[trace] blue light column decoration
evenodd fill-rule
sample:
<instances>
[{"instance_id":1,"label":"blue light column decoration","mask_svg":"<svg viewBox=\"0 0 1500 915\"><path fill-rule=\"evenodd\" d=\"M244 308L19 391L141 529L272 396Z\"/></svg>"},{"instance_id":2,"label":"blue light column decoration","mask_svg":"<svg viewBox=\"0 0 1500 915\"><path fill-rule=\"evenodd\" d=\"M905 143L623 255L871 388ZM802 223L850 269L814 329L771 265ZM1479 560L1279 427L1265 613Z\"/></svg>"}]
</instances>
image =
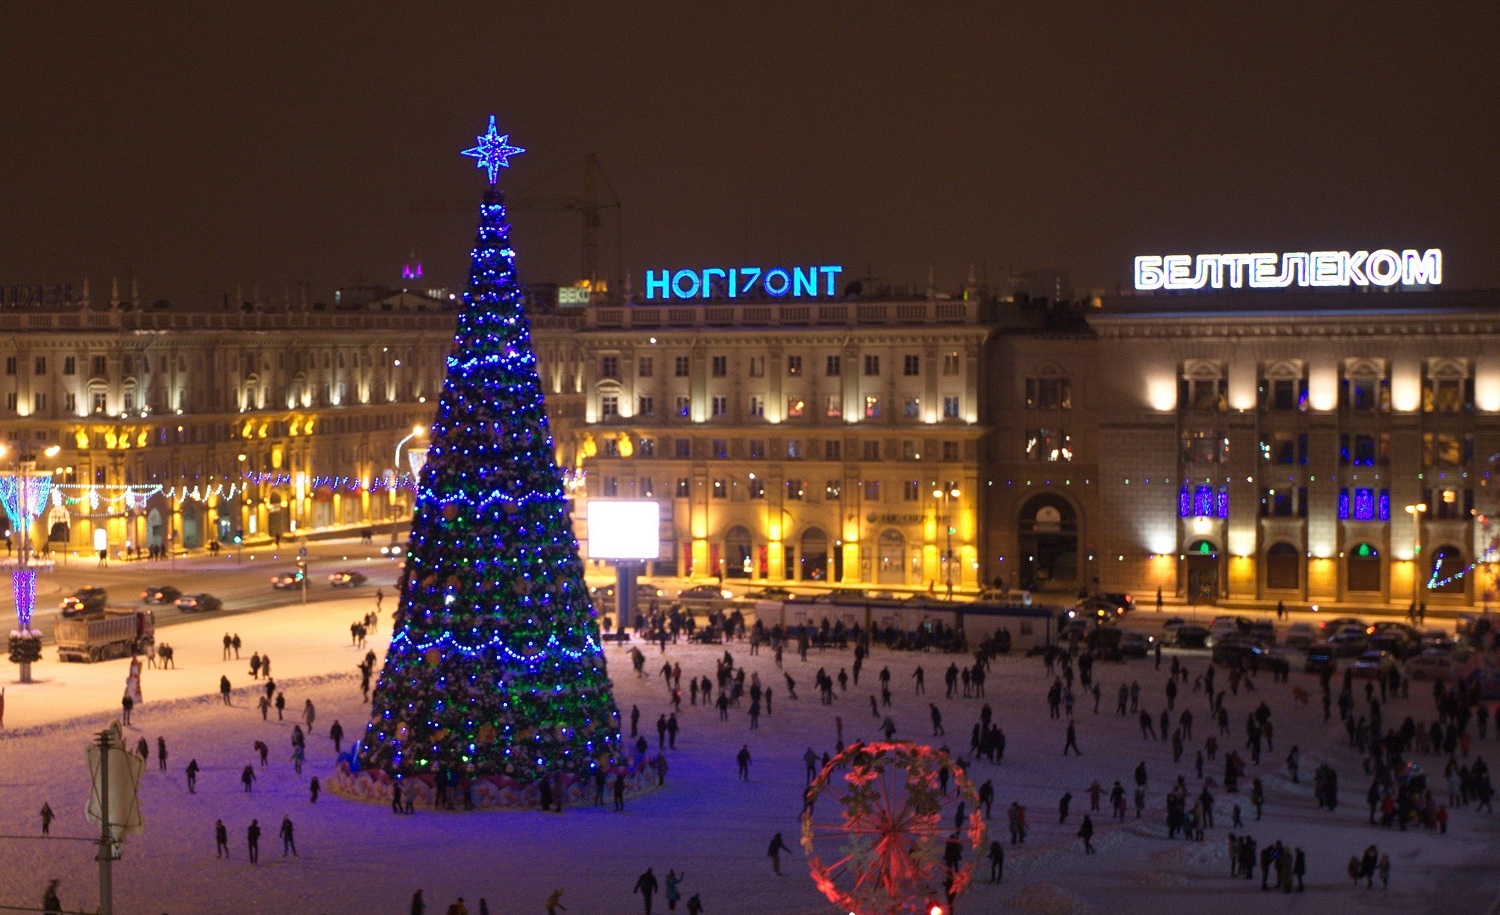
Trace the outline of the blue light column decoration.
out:
<instances>
[{"instance_id":1,"label":"blue light column decoration","mask_svg":"<svg viewBox=\"0 0 1500 915\"><path fill-rule=\"evenodd\" d=\"M427 455L418 480L410 540L388 654L374 690L372 720L337 779L363 797L397 781L420 799L431 788L434 799L465 793L479 806L534 806L542 782L553 791L592 796L598 779L627 778L632 793L644 782L642 760L631 760L621 745L618 715L558 467L509 238L503 192L492 184L483 197L469 276ZM492 178L521 150L496 133L493 116L486 136L463 155L475 157Z\"/></svg>"},{"instance_id":2,"label":"blue light column decoration","mask_svg":"<svg viewBox=\"0 0 1500 915\"><path fill-rule=\"evenodd\" d=\"M13 592L18 626L10 634L8 644L10 660L20 666L20 683L32 683L31 664L41 659L41 632L30 627L35 604L36 573L29 565L31 525L46 506L53 484L52 472L35 470L35 461L26 460L12 473L0 477L0 501L18 535L17 563L12 575Z\"/></svg>"}]
</instances>

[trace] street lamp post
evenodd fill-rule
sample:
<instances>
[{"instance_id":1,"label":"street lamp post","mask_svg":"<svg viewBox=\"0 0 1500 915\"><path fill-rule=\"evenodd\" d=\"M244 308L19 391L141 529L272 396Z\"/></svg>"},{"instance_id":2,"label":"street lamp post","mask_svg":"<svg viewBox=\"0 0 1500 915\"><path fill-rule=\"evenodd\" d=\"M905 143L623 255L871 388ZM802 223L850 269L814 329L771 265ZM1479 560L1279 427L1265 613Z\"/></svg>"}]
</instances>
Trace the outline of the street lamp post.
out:
<instances>
[{"instance_id":1,"label":"street lamp post","mask_svg":"<svg viewBox=\"0 0 1500 915\"><path fill-rule=\"evenodd\" d=\"M1413 530L1413 577L1411 615L1414 621L1418 610L1418 595L1420 568L1419 560L1421 545L1421 516L1429 509L1425 502L1405 505L1405 511L1412 516Z\"/></svg>"},{"instance_id":2,"label":"street lamp post","mask_svg":"<svg viewBox=\"0 0 1500 915\"><path fill-rule=\"evenodd\" d=\"M398 482L401 468L401 451L408 441L420 435L425 434L426 430L422 425L415 425L410 434L399 440L394 449L394 457L388 493L392 518L391 539L391 545L396 544L398 537L397 526L399 522ZM414 480L417 475L414 471Z\"/></svg>"},{"instance_id":3,"label":"street lamp post","mask_svg":"<svg viewBox=\"0 0 1500 915\"><path fill-rule=\"evenodd\" d=\"M948 600L952 601L953 591L953 535L955 531L952 514L953 500L958 498L961 494L956 484L949 483L942 488L934 489L933 494L934 498L942 502L944 509L943 521L946 528L946 548L944 558L946 592Z\"/></svg>"}]
</instances>

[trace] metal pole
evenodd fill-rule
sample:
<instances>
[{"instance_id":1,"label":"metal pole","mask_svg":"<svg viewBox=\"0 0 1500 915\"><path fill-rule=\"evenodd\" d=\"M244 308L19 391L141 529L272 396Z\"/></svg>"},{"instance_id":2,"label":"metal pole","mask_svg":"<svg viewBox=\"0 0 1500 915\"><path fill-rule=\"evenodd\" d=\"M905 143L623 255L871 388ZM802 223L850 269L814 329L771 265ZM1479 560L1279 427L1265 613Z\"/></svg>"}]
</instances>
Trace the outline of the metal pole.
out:
<instances>
[{"instance_id":1,"label":"metal pole","mask_svg":"<svg viewBox=\"0 0 1500 915\"><path fill-rule=\"evenodd\" d=\"M17 577L24 579L25 573L29 566L30 534L28 499L31 474L35 468L35 461L24 461L20 462L20 471L16 477L18 516L17 520L18 534ZM32 683L31 664L28 660L20 665L20 681L23 685Z\"/></svg>"},{"instance_id":2,"label":"metal pole","mask_svg":"<svg viewBox=\"0 0 1500 915\"><path fill-rule=\"evenodd\" d=\"M112 852L113 840L109 822L110 808L110 795L109 760L111 748L110 732L106 730L100 733L100 808L101 832L99 842L99 853L97 859L100 865L99 878L99 915L112 915Z\"/></svg>"}]
</instances>

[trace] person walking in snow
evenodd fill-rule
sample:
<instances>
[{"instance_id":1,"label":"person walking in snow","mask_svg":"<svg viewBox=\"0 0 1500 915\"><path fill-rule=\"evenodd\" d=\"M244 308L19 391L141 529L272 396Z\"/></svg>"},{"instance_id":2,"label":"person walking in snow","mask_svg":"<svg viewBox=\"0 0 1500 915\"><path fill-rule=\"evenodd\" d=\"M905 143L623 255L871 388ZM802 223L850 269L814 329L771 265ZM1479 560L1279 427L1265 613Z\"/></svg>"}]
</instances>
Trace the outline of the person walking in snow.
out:
<instances>
[{"instance_id":1,"label":"person walking in snow","mask_svg":"<svg viewBox=\"0 0 1500 915\"><path fill-rule=\"evenodd\" d=\"M222 702L226 706L231 705L230 695L231 691L231 685L227 675L221 676L220 683L220 691Z\"/></svg>"},{"instance_id":2,"label":"person walking in snow","mask_svg":"<svg viewBox=\"0 0 1500 915\"><path fill-rule=\"evenodd\" d=\"M50 836L50 824L56 816L48 804L44 802L39 813L41 820L42 836Z\"/></svg>"},{"instance_id":3,"label":"person walking in snow","mask_svg":"<svg viewBox=\"0 0 1500 915\"><path fill-rule=\"evenodd\" d=\"M780 854L781 852L790 850L784 842L782 833L778 832L774 836L769 845L767 854L771 859L773 866L773 872L778 876L782 876L780 869Z\"/></svg>"},{"instance_id":4,"label":"person walking in snow","mask_svg":"<svg viewBox=\"0 0 1500 915\"><path fill-rule=\"evenodd\" d=\"M651 914L653 898L658 889L658 882L654 875L652 868L648 867L636 882L632 892L639 893L643 896L645 915Z\"/></svg>"},{"instance_id":5,"label":"person walking in snow","mask_svg":"<svg viewBox=\"0 0 1500 915\"><path fill-rule=\"evenodd\" d=\"M297 855L294 836L294 827L292 822L288 816L284 816L279 833L283 843L283 857L286 857L289 851L295 858Z\"/></svg>"},{"instance_id":6,"label":"person walking in snow","mask_svg":"<svg viewBox=\"0 0 1500 915\"><path fill-rule=\"evenodd\" d=\"M195 793L197 776L200 768L195 758L189 761L189 763L185 770L188 789L190 794Z\"/></svg>"},{"instance_id":7,"label":"person walking in snow","mask_svg":"<svg viewBox=\"0 0 1500 915\"><path fill-rule=\"evenodd\" d=\"M227 835L227 830L221 818L215 823L216 854L216 858L228 858L230 853Z\"/></svg>"},{"instance_id":8,"label":"person walking in snow","mask_svg":"<svg viewBox=\"0 0 1500 915\"><path fill-rule=\"evenodd\" d=\"M307 734L313 733L313 726L316 715L314 704L310 698L305 701L305 703L302 716L307 726Z\"/></svg>"},{"instance_id":9,"label":"person walking in snow","mask_svg":"<svg viewBox=\"0 0 1500 915\"><path fill-rule=\"evenodd\" d=\"M253 819L247 830L247 842L249 859L252 864L258 863L258 857L259 851L258 844L261 833L261 828L258 823L258 819Z\"/></svg>"},{"instance_id":10,"label":"person walking in snow","mask_svg":"<svg viewBox=\"0 0 1500 915\"><path fill-rule=\"evenodd\" d=\"M341 753L341 742L344 736L344 732L339 722L335 719L329 730L329 735L335 744L335 750L336 754Z\"/></svg>"},{"instance_id":11,"label":"person walking in snow","mask_svg":"<svg viewBox=\"0 0 1500 915\"><path fill-rule=\"evenodd\" d=\"M256 780L256 776L252 765L247 764L242 772L241 778L244 788L244 793L251 793L253 784Z\"/></svg>"},{"instance_id":12,"label":"person walking in snow","mask_svg":"<svg viewBox=\"0 0 1500 915\"><path fill-rule=\"evenodd\" d=\"M751 755L747 744L742 746L742 749L737 753L736 758L738 766L738 775L741 780L749 781L749 769L751 761Z\"/></svg>"},{"instance_id":13,"label":"person walking in snow","mask_svg":"<svg viewBox=\"0 0 1500 915\"><path fill-rule=\"evenodd\" d=\"M675 911L677 903L681 897L679 886L685 879L685 872L679 875L674 870L670 870L665 879L665 898L669 911Z\"/></svg>"}]
</instances>

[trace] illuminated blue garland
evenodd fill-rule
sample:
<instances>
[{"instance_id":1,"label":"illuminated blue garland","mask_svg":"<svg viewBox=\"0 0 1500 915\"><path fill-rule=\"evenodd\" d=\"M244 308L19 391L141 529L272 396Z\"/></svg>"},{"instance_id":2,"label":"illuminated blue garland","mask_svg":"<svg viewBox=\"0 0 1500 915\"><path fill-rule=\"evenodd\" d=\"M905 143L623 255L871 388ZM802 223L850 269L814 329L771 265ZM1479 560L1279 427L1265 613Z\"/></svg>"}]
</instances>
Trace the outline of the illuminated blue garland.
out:
<instances>
[{"instance_id":1,"label":"illuminated blue garland","mask_svg":"<svg viewBox=\"0 0 1500 915\"><path fill-rule=\"evenodd\" d=\"M487 650L493 649L506 659L523 665L533 672L543 667L550 660L556 662L554 655L560 655L570 661L576 662L585 658L602 654L602 647L589 635L585 635L582 650L566 649L554 634L537 654L519 652L512 648L498 634L480 642L467 643L459 641L452 632L445 632L437 638L424 642L416 642L404 630L391 639L393 645L403 645L418 652L425 652L434 648L451 648L470 658L482 657Z\"/></svg>"}]
</instances>

